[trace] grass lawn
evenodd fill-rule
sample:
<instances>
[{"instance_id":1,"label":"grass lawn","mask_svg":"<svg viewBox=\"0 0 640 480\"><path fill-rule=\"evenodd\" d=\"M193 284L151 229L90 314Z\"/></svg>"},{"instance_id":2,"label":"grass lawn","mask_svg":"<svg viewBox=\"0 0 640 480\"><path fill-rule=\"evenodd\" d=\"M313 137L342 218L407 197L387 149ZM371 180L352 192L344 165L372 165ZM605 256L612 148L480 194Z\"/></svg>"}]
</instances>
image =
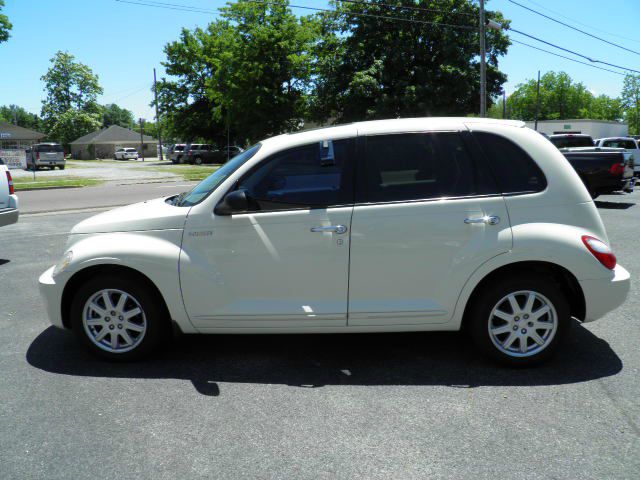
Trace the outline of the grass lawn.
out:
<instances>
[{"instance_id":1,"label":"grass lawn","mask_svg":"<svg viewBox=\"0 0 640 480\"><path fill-rule=\"evenodd\" d=\"M103 183L102 181L95 179L75 177L52 177L48 178L38 177L34 181L32 177L24 177L22 178L14 178L13 180L14 186L16 191L30 189L35 189L57 187L77 187L94 186Z\"/></svg>"},{"instance_id":2,"label":"grass lawn","mask_svg":"<svg viewBox=\"0 0 640 480\"><path fill-rule=\"evenodd\" d=\"M182 176L184 180L191 181L198 181L202 180L218 169L219 165L205 166L196 166L185 164L177 164L170 166L161 166L153 169L154 171L171 173Z\"/></svg>"}]
</instances>

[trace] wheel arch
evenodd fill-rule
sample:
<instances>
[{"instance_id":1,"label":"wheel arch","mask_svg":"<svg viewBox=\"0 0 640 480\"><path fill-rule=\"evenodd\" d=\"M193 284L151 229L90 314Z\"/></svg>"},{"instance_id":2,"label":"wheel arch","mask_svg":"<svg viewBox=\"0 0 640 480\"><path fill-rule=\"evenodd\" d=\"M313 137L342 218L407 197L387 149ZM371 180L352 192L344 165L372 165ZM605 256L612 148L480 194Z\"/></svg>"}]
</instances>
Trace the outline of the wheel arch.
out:
<instances>
[{"instance_id":1,"label":"wheel arch","mask_svg":"<svg viewBox=\"0 0 640 480\"><path fill-rule=\"evenodd\" d=\"M64 328L71 329L70 311L74 296L79 286L89 279L98 275L111 275L122 276L135 279L142 284L147 286L152 294L160 304L168 320L171 321L171 316L165 300L159 288L148 276L137 270L127 266L112 264L100 264L87 267L75 273L65 284L61 300L61 316Z\"/></svg>"},{"instance_id":2,"label":"wheel arch","mask_svg":"<svg viewBox=\"0 0 640 480\"><path fill-rule=\"evenodd\" d=\"M563 266L551 262L535 260L530 260L511 263L496 268L487 274L476 284L466 302L462 317L462 322L461 327L465 328L470 317L470 312L473 307L474 301L481 293L485 287L500 278L507 276L530 274L531 272L549 274L555 279L562 289L569 302L571 316L584 321L586 314L586 303L583 291L575 275Z\"/></svg>"}]
</instances>

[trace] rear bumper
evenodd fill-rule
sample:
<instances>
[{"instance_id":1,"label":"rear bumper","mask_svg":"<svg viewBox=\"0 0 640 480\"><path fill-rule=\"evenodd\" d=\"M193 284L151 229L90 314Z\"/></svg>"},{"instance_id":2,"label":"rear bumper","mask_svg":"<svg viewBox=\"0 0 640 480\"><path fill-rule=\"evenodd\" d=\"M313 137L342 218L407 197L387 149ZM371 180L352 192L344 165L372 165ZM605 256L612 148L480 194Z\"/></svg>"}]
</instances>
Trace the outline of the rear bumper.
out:
<instances>
[{"instance_id":1,"label":"rear bumper","mask_svg":"<svg viewBox=\"0 0 640 480\"><path fill-rule=\"evenodd\" d=\"M0 227L10 225L18 222L19 215L19 210L15 208L9 208L5 209L0 209Z\"/></svg>"},{"instance_id":2,"label":"rear bumper","mask_svg":"<svg viewBox=\"0 0 640 480\"><path fill-rule=\"evenodd\" d=\"M620 306L626 299L630 289L630 273L623 267L618 264L611 273L610 277L592 280L583 280L579 281L581 287L585 298L586 308L585 322L594 321Z\"/></svg>"},{"instance_id":3,"label":"rear bumper","mask_svg":"<svg viewBox=\"0 0 640 480\"><path fill-rule=\"evenodd\" d=\"M51 323L58 328L65 328L63 324L61 312L62 285L56 282L53 276L54 267L53 266L42 274L39 279L39 288L41 296L44 301L47 314Z\"/></svg>"}]
</instances>

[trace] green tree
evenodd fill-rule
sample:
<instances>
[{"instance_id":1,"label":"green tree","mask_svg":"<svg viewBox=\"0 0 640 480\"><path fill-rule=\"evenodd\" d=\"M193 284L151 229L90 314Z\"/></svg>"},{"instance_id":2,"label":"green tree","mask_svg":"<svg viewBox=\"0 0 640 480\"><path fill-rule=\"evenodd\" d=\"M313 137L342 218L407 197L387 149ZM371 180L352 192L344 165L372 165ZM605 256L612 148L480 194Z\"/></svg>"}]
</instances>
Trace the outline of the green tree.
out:
<instances>
[{"instance_id":1,"label":"green tree","mask_svg":"<svg viewBox=\"0 0 640 480\"><path fill-rule=\"evenodd\" d=\"M613 98L603 94L596 97L594 97L589 107L587 118L599 120L620 120L624 118L624 107L620 98Z\"/></svg>"},{"instance_id":2,"label":"green tree","mask_svg":"<svg viewBox=\"0 0 640 480\"><path fill-rule=\"evenodd\" d=\"M625 119L629 124L631 134L640 134L640 76L627 75L624 80L621 96L621 102L625 110Z\"/></svg>"},{"instance_id":3,"label":"green tree","mask_svg":"<svg viewBox=\"0 0 640 480\"><path fill-rule=\"evenodd\" d=\"M106 128L112 125L117 125L126 128L131 128L135 123L135 119L132 112L113 103L101 107L102 112L102 126Z\"/></svg>"},{"instance_id":4,"label":"green tree","mask_svg":"<svg viewBox=\"0 0 640 480\"><path fill-rule=\"evenodd\" d=\"M478 114L479 110L479 69L478 48L479 42L477 26L478 8L471 0L452 0L438 3L438 9L433 9L432 1L395 0L391 9L387 0L374 0L369 2L355 3L332 2L337 13L324 12L319 15L323 23L322 40L316 45L318 58L312 115L320 120L332 119L346 121L406 116ZM487 30L487 91L489 95L498 95L507 76L498 70L498 58L506 53L510 41L503 32ZM486 16L508 25L500 13L488 11ZM466 30L437 25L439 23L456 24L470 28ZM388 20L389 16L413 20L413 23Z\"/></svg>"},{"instance_id":5,"label":"green tree","mask_svg":"<svg viewBox=\"0 0 640 480\"><path fill-rule=\"evenodd\" d=\"M261 4L248 0L240 0L223 9L220 19L210 24L207 29L183 30L179 41L168 44L164 49L168 60L164 63L169 79L163 79L158 83L159 103L162 115L169 118L172 125L166 135L188 140L199 137L219 142L225 141L228 127L235 141L243 143L301 127L306 110L314 62L313 47L319 32L317 19L297 18L288 7L288 2Z\"/></svg>"},{"instance_id":6,"label":"green tree","mask_svg":"<svg viewBox=\"0 0 640 480\"><path fill-rule=\"evenodd\" d=\"M42 128L41 121L37 114L33 114L21 107L13 104L9 105L0 106L0 120L15 124L22 127L38 131Z\"/></svg>"},{"instance_id":7,"label":"green tree","mask_svg":"<svg viewBox=\"0 0 640 480\"><path fill-rule=\"evenodd\" d=\"M78 112L96 115L100 114L100 108L97 102L97 96L103 93L103 89L99 84L97 75L94 74L88 66L76 61L74 56L66 52L58 51L51 61L52 65L41 78L45 83L46 98L43 102L42 115L47 134L51 131L62 115L71 110Z\"/></svg>"},{"instance_id":8,"label":"green tree","mask_svg":"<svg viewBox=\"0 0 640 480\"><path fill-rule=\"evenodd\" d=\"M1 13L0 14L0 43L5 42L9 39L12 26L7 16ZM3 8L5 4L4 0L0 0L0 13Z\"/></svg>"},{"instance_id":9,"label":"green tree","mask_svg":"<svg viewBox=\"0 0 640 480\"><path fill-rule=\"evenodd\" d=\"M68 149L69 144L75 139L92 132L100 128L101 124L98 116L93 113L85 112L70 108L65 112L58 116L47 134L49 138L62 144Z\"/></svg>"},{"instance_id":10,"label":"green tree","mask_svg":"<svg viewBox=\"0 0 640 480\"><path fill-rule=\"evenodd\" d=\"M547 72L540 78L540 101L539 120L581 118L587 118L590 113L590 108L594 97L587 89L585 85L579 82L574 82L566 72ZM537 92L537 79L532 79L517 86L515 92L507 99L507 109L510 113L510 118L530 121L535 119Z\"/></svg>"}]
</instances>

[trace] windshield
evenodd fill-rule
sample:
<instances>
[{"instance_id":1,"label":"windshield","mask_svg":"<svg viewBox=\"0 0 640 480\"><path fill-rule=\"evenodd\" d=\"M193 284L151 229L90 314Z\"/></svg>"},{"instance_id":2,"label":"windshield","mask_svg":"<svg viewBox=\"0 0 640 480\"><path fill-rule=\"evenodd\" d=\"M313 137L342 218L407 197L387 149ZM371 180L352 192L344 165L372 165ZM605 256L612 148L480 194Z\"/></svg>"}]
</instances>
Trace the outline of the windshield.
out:
<instances>
[{"instance_id":1,"label":"windshield","mask_svg":"<svg viewBox=\"0 0 640 480\"><path fill-rule=\"evenodd\" d=\"M563 136L561 137L551 137L550 140L557 148L586 147L590 147L594 146L594 142L590 136Z\"/></svg>"},{"instance_id":2,"label":"windshield","mask_svg":"<svg viewBox=\"0 0 640 480\"><path fill-rule=\"evenodd\" d=\"M256 154L260 148L262 144L257 144L244 152L236 156L217 170L187 193L179 204L179 206L192 206L202 201L208 196L227 178L242 165Z\"/></svg>"},{"instance_id":3,"label":"windshield","mask_svg":"<svg viewBox=\"0 0 640 480\"><path fill-rule=\"evenodd\" d=\"M174 151L183 151L185 147L184 145L177 145L174 147Z\"/></svg>"}]
</instances>

